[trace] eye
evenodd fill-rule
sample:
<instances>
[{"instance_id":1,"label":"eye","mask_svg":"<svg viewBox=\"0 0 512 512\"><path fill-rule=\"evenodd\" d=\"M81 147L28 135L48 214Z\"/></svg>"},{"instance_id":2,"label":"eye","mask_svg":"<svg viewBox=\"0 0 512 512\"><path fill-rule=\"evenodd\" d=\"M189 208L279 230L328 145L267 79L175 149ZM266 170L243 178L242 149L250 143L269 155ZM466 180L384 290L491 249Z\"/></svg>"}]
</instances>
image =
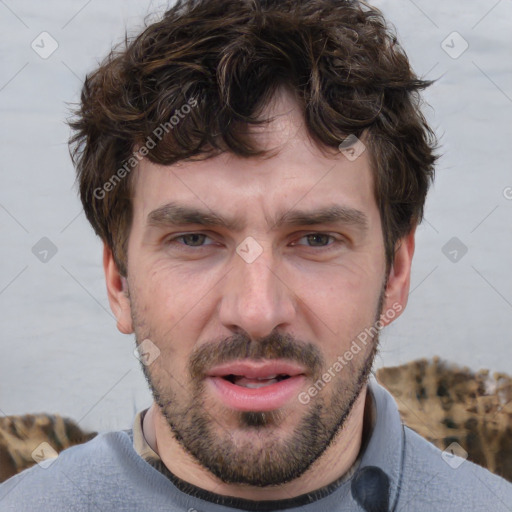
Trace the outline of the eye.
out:
<instances>
[{"instance_id":1,"label":"eye","mask_svg":"<svg viewBox=\"0 0 512 512\"><path fill-rule=\"evenodd\" d=\"M333 245L338 240L334 236L324 233L312 233L305 235L298 240L298 242L295 242L291 245L306 245L299 242L302 240L306 240L306 244L311 247L329 247ZM332 241L334 243L328 243Z\"/></svg>"},{"instance_id":2,"label":"eye","mask_svg":"<svg viewBox=\"0 0 512 512\"><path fill-rule=\"evenodd\" d=\"M208 236L202 233L189 233L185 234L179 235L172 238L168 239L167 244L176 243L180 245L191 247L201 247L205 245L211 245L211 243L207 244L204 243L206 239L212 240Z\"/></svg>"}]
</instances>

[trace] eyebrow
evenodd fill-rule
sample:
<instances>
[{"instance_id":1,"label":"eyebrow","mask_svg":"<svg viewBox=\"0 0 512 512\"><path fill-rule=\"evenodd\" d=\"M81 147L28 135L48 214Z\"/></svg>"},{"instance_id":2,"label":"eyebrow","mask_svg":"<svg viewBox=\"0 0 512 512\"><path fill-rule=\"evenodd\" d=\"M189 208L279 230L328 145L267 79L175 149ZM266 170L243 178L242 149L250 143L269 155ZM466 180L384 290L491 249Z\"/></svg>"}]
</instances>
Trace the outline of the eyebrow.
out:
<instances>
[{"instance_id":1,"label":"eyebrow","mask_svg":"<svg viewBox=\"0 0 512 512\"><path fill-rule=\"evenodd\" d=\"M281 227L306 226L325 224L341 224L353 226L363 232L368 229L368 218L362 211L352 208L334 204L328 206L308 211L309 210L292 209L279 215L275 221L267 219L272 231ZM241 218L226 218L214 212L171 202L160 207L149 213L147 217L147 226L152 227L165 227L197 224L206 227L222 227L234 231L242 231L244 224Z\"/></svg>"}]
</instances>

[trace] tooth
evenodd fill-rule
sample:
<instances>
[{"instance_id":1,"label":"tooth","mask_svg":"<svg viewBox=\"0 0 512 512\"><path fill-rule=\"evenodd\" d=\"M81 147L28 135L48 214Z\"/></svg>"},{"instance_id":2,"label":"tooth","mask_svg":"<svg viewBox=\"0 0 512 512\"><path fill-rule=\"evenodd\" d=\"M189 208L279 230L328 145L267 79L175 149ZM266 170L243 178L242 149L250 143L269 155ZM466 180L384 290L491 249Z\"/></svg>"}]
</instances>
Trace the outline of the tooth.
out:
<instances>
[{"instance_id":1,"label":"tooth","mask_svg":"<svg viewBox=\"0 0 512 512\"><path fill-rule=\"evenodd\" d=\"M248 383L242 384L243 387L256 389L257 388L265 387L266 386L274 383L278 381L276 379L272 379L264 383Z\"/></svg>"},{"instance_id":2,"label":"tooth","mask_svg":"<svg viewBox=\"0 0 512 512\"><path fill-rule=\"evenodd\" d=\"M260 378L256 378L256 380L266 380L275 379L277 376L277 374L273 375L271 375L266 377Z\"/></svg>"}]
</instances>

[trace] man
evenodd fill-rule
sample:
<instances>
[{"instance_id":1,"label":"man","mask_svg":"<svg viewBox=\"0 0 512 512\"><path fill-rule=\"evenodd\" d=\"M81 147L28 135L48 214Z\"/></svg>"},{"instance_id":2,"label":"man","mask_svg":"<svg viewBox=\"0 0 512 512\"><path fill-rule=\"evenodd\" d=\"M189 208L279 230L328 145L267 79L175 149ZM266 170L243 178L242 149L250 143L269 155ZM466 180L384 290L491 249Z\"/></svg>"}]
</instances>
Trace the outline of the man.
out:
<instances>
[{"instance_id":1,"label":"man","mask_svg":"<svg viewBox=\"0 0 512 512\"><path fill-rule=\"evenodd\" d=\"M64 510L227 511L231 510L386 511L511 510L512 488L506 481L465 460L442 452L402 425L392 397L369 376L378 345L378 333L406 308L416 225L421 221L426 194L433 175L435 138L419 110L418 91L430 84L415 77L403 52L378 11L361 2L321 0L182 0L125 47L112 53L85 82L71 140L85 214L104 243L104 267L110 304L121 333L135 333L143 370L154 397L153 406L137 415L132 430L104 433L86 444L66 450L46 468L34 466L1 486L0 510Z\"/></svg>"}]
</instances>

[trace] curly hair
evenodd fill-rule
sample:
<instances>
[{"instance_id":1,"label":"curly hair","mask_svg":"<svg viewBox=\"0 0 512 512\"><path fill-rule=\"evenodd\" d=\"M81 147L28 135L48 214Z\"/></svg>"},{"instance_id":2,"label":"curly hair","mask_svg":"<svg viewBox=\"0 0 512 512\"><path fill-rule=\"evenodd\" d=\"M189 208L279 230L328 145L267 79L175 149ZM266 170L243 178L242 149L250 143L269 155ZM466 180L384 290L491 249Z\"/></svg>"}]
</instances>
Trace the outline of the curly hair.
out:
<instances>
[{"instance_id":1,"label":"curly hair","mask_svg":"<svg viewBox=\"0 0 512 512\"><path fill-rule=\"evenodd\" d=\"M392 262L397 242L422 220L426 195L434 174L436 138L421 112L420 90L433 83L418 78L412 70L407 57L380 11L360 0L178 0L161 18L132 39L127 36L85 80L79 105L69 123L74 132L69 142L85 213L95 231L112 250L119 272L125 276L127 271L127 243L132 220L132 181L130 172L143 157L155 163L169 165L184 160L206 159L226 151L247 159L266 156L247 127L268 122L261 114L279 86L292 90L302 111L308 133L320 147L335 151L348 136L364 137L374 178L374 193L380 211L388 268Z\"/></svg>"}]
</instances>

